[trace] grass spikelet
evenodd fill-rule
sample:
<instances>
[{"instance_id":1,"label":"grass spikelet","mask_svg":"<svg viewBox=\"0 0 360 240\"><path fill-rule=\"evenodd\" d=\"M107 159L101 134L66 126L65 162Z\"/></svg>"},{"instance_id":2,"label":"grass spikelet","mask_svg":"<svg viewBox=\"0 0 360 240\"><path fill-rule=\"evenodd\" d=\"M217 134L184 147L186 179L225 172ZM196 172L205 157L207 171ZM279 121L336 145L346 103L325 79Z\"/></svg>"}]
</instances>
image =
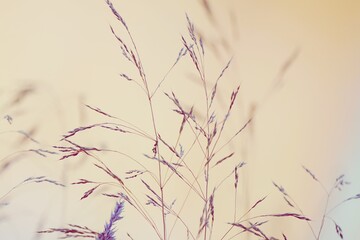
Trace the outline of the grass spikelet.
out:
<instances>
[{"instance_id":1,"label":"grass spikelet","mask_svg":"<svg viewBox=\"0 0 360 240\"><path fill-rule=\"evenodd\" d=\"M103 232L99 233L96 239L99 240L114 240L116 239L114 233L115 235L115 230L114 225L115 223L123 218L121 215L122 212L124 208L124 202L122 201L118 201L120 202L117 202L113 211L110 217L110 219L108 223L106 223L104 228Z\"/></svg>"}]
</instances>

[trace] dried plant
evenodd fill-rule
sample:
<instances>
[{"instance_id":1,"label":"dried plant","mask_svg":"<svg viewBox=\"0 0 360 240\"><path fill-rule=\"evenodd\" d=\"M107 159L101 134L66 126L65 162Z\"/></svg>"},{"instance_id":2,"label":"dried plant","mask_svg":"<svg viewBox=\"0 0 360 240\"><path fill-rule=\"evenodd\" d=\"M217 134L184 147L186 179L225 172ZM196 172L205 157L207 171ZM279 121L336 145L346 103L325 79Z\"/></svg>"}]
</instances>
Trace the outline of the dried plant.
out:
<instances>
[{"instance_id":1,"label":"dried plant","mask_svg":"<svg viewBox=\"0 0 360 240\"><path fill-rule=\"evenodd\" d=\"M152 89L141 57L130 27L111 2L106 0L106 4L126 34L122 37L114 26L110 26L110 30L120 47L123 56L135 69L137 76L131 76L127 73L119 73L120 77L140 88L145 97L149 116L151 129L143 129L135 124L108 113L97 107L86 105L84 106L107 120L75 128L64 134L59 145L53 146L54 152L61 155L58 160L69 161L78 156L86 156L97 170L110 180L106 181L92 180L82 177L70 185L87 186L86 191L78 198L85 201L97 193L116 201L115 208L101 233L84 226L70 224L64 228L49 228L38 233L62 233L64 238L93 238L101 240L115 240L115 223L122 218L121 214L125 206L134 209L152 229L156 237L161 240L174 239L174 228L180 224L183 229L183 235L178 239L200 239L207 240L214 239L214 232L219 225L225 230L219 239L239 239L238 235L245 234L248 238L263 239L287 239L286 232L276 237L265 227L275 218L287 218L307 222L315 240L319 240L326 218L334 222L336 232L342 239L344 234L341 228L329 215L331 211L347 201L360 198L359 194L345 200L331 209L328 209L328 202L333 190L342 188L347 183L342 176L337 179L332 189L329 192L313 173L304 167L306 172L323 187L328 197L320 228L317 232L312 225L311 220L282 186L273 184L281 193L285 201L294 211L274 213L263 210L264 214L252 214L267 198L267 196L260 198L246 211L240 215L238 207L239 200L238 195L240 170L247 164L239 159L235 151L229 151L226 147L243 134L252 123L254 114L243 120L229 136L225 132L236 108L241 90L241 85L236 86L228 96L225 109L216 109L216 103L219 99L219 87L232 63L231 56L216 78L209 77L205 71L206 43L196 30L195 25L187 14L186 18L188 34L181 37L182 47L170 69L160 81L156 83ZM197 97L202 100L203 108L187 105L176 91L160 91L170 72L185 58L192 63L197 80L202 88L202 96ZM111 149L95 146L85 146L73 139L80 134L99 128L125 137L133 136L147 142L148 149L140 156L134 156L122 149ZM177 135L175 141L169 140L159 124L154 98L158 96L173 104L173 112L179 117L179 123L172 129ZM221 188L230 183L234 195L233 218L224 221L217 216L218 206L222 202ZM123 170L111 167L101 156L106 153L114 153L134 163L137 168ZM197 210L199 223L197 229L191 224L192 220L184 217L183 210L189 199L190 194L194 194L202 207L194 210L194 216ZM173 199L169 197L168 193L174 178L189 190L180 204L177 198ZM298 54L297 50L285 64L278 80L281 80L283 73L287 70ZM183 136L190 133L192 137L191 144L185 147L181 144ZM23 181L44 182L62 185L54 181L41 177ZM202 1L208 15L212 20L213 11L207 1ZM133 190L130 183L137 182L141 187ZM52 153L45 150L32 150L38 154ZM155 214L148 209L156 209L160 214L160 221ZM118 228L127 233L128 239L134 239L126 229ZM213 177L220 171L224 173L220 179ZM195 158L191 157L193 151L197 151ZM231 165L231 169L224 168L225 165ZM11 118L6 117L7 122L11 123Z\"/></svg>"},{"instance_id":2,"label":"dried plant","mask_svg":"<svg viewBox=\"0 0 360 240\"><path fill-rule=\"evenodd\" d=\"M97 232L90 229L88 227L71 224L66 228L51 228L47 230L42 230L37 233L62 233L64 238L91 238L99 240L114 240L116 239L114 235L115 231L114 226L115 223L123 218L121 215L124 207L124 202L120 201L115 204L115 207L110 217L109 222L105 224L103 232Z\"/></svg>"},{"instance_id":3,"label":"dried plant","mask_svg":"<svg viewBox=\"0 0 360 240\"><path fill-rule=\"evenodd\" d=\"M360 194L347 198L342 201L329 209L329 201L333 194L335 190L341 191L344 186L351 183L345 180L345 175L340 175L335 181L333 185L329 191L321 181L317 178L313 172L304 166L302 167L310 177L320 185L326 195L326 201L323 213L321 217L321 223L319 228L317 231L315 228L311 223L312 222L307 222L308 226L312 233L314 239L318 240L321 239L321 235L323 231L324 225L327 219L334 223L336 232L341 239L344 239L344 234L341 228L335 221L331 216L331 212L340 206L349 201L357 199L360 199ZM304 214L302 210L298 204L286 191L283 187L273 182L274 186L281 192L285 201L289 206L300 214Z\"/></svg>"},{"instance_id":4,"label":"dried plant","mask_svg":"<svg viewBox=\"0 0 360 240\"><path fill-rule=\"evenodd\" d=\"M19 162L26 162L23 160L32 160L36 157L43 159L47 159L58 154L52 147L42 143L35 137L38 130L38 125L33 122L31 127L27 129L18 129L17 122L21 115L27 116L31 111L21 110L21 104L28 100L37 89L35 83L20 87L13 91L9 91L9 101L2 101L1 114L5 113L1 120L5 122L5 127L0 130L1 139L1 149L0 170L0 176L3 178L0 184L1 193L0 194L0 220L8 219L7 212L12 207L22 209L12 202L15 200L23 198L22 193L26 188L30 188L34 190L44 189L49 185L64 189L67 186L59 181L46 175L38 176L47 173L32 173L32 169L24 168ZM9 153L8 152L12 144L16 145L16 150ZM20 217L15 214L10 217L15 219ZM25 169L25 177L22 176L23 169ZM18 164L20 168L14 166Z\"/></svg>"}]
</instances>

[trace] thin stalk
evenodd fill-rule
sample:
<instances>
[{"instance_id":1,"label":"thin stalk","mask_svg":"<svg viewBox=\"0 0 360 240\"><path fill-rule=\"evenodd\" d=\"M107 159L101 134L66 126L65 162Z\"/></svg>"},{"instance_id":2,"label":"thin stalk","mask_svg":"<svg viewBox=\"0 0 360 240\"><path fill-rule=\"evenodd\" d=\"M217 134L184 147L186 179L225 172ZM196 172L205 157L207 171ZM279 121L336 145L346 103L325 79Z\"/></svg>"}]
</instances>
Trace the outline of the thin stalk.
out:
<instances>
[{"instance_id":1,"label":"thin stalk","mask_svg":"<svg viewBox=\"0 0 360 240\"><path fill-rule=\"evenodd\" d=\"M305 215L301 208L299 206L294 200L291 196L287 195L287 196L292 202L295 206L298 211L303 215ZM311 225L309 221L307 221L307 223L315 239L316 239L316 234L313 227Z\"/></svg>"},{"instance_id":2,"label":"thin stalk","mask_svg":"<svg viewBox=\"0 0 360 240\"><path fill-rule=\"evenodd\" d=\"M255 217L249 218L246 220L242 220L245 216L249 214L251 211L252 209L253 211L254 207L251 208L247 210L249 211L247 211L236 221L234 222L240 223L244 221L250 220L256 218L260 217L258 216ZM221 238L220 240L223 240L229 233L234 227L234 225L230 225L232 226L230 227L229 228Z\"/></svg>"},{"instance_id":3,"label":"thin stalk","mask_svg":"<svg viewBox=\"0 0 360 240\"><path fill-rule=\"evenodd\" d=\"M203 199L206 197L204 197L205 195L198 180L198 178L185 161L186 158L197 141L200 144L199 139L200 133L195 133L194 129L191 127L192 130L195 136L195 139L187 152L183 157L178 160L181 160L176 163L179 163L184 164L184 165L189 172L190 172L199 188L200 192L192 185L194 184L189 185L194 191L198 193L201 198ZM165 186L169 181L174 174L175 174L173 170L164 182L163 186ZM175 170L177 170L179 167L180 166L175 166ZM202 148L202 146L200 145L201 150ZM175 148L177 145L176 143ZM188 123L190 124L189 121ZM186 182L185 183L188 185Z\"/></svg>"},{"instance_id":4,"label":"thin stalk","mask_svg":"<svg viewBox=\"0 0 360 240\"><path fill-rule=\"evenodd\" d=\"M325 187L324 189L327 193L327 198L324 211L322 218L321 224L319 230L318 234L316 238L316 240L319 240L321 235L322 231L324 225L327 212L327 210L329 202L332 192L335 189L333 188L329 191L331 192L326 191ZM323 186L322 183L321 185Z\"/></svg>"},{"instance_id":5,"label":"thin stalk","mask_svg":"<svg viewBox=\"0 0 360 240\"><path fill-rule=\"evenodd\" d=\"M181 214L182 211L188 198L189 198L191 191L191 189L193 188L189 187L188 191L184 200L182 204L178 213L179 214ZM177 222L177 219L175 219L174 223L171 229L169 235L169 239L174 229Z\"/></svg>"},{"instance_id":6,"label":"thin stalk","mask_svg":"<svg viewBox=\"0 0 360 240\"><path fill-rule=\"evenodd\" d=\"M149 89L148 84L144 70L142 64L141 59L134 40L128 28L126 26L126 30L129 36L137 56L138 62L137 69L138 67L139 74L143 81L145 88L151 114L152 123L155 137L155 149L158 159L160 159L159 144L158 146L159 140L158 133L156 125L156 123L152 101L152 94L151 94ZM160 191L161 201L163 232L163 240L167 240L166 231L165 207L164 200L164 195L162 179L162 169L161 164L162 163L158 162L159 185Z\"/></svg>"},{"instance_id":7,"label":"thin stalk","mask_svg":"<svg viewBox=\"0 0 360 240\"><path fill-rule=\"evenodd\" d=\"M162 170L160 161L158 161L159 186L160 190L160 191L162 215L163 231L163 239L165 240L167 239L166 232L166 218L165 213L164 194L164 190L163 192L164 187L162 181ZM151 96L150 93L145 76L144 77L144 83L147 91L149 104L150 108L152 121L155 137L156 142L155 143L155 147L158 159L160 159L160 155L159 148L158 144L159 140L154 113Z\"/></svg>"},{"instance_id":8,"label":"thin stalk","mask_svg":"<svg viewBox=\"0 0 360 240\"><path fill-rule=\"evenodd\" d=\"M160 238L161 240L161 235L154 221L146 210L140 203L140 202L136 197L131 191L131 190L126 187L124 183L119 184L119 183L115 182L117 183L112 183L113 185L121 187L126 193L130 198L134 204L130 203L144 218L152 227ZM93 154L88 154L89 156L93 158L100 163L105 166L106 166L100 158Z\"/></svg>"},{"instance_id":9,"label":"thin stalk","mask_svg":"<svg viewBox=\"0 0 360 240\"><path fill-rule=\"evenodd\" d=\"M209 176L210 170L209 172L210 163L209 165L210 159L210 135L209 116L209 103L207 87L205 79L204 73L202 74L199 72L202 79L204 90L206 101L206 118L207 134L207 138L206 157L206 163L208 163L206 166L205 177L206 184L205 193L205 201L206 199L205 206L205 212L206 220L207 222L208 210L209 210L207 204L208 204L209 184ZM207 232L207 226L205 226L204 235L204 240L206 240Z\"/></svg>"}]
</instances>

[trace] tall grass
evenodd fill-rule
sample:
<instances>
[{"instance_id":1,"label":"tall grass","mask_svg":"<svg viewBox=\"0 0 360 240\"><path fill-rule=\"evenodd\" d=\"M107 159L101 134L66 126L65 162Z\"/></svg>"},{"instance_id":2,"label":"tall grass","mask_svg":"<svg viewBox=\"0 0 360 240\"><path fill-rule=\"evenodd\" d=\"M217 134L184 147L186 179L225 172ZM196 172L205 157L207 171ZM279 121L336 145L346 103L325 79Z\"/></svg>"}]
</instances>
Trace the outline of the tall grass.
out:
<instances>
[{"instance_id":1,"label":"tall grass","mask_svg":"<svg viewBox=\"0 0 360 240\"><path fill-rule=\"evenodd\" d=\"M335 224L335 231L341 239L344 235L341 228L330 216L331 211L347 201L360 198L359 194L346 199L332 208L328 208L328 202L334 191L348 184L343 175L336 179L334 186L329 191L308 168L303 168L324 190L327 195L327 200L319 229L315 229L310 218L284 188L276 183L273 185L283 194L284 204L290 205L291 211L277 212L262 209L260 214L253 214L269 197L265 194L250 204L245 211L240 212L239 181L241 172L247 163L238 160L237 152L230 149L229 144L235 144L235 140L242 137L253 123L254 113L236 124L236 129L229 128L229 123L235 113L241 91L241 85L236 86L228 95L224 93L220 94L220 87L232 62L231 55L217 76L208 76L206 69L206 42L201 38L189 16L186 15L187 33L181 36L182 47L164 78L151 84L141 57L137 42L125 20L110 1L106 0L106 4L126 36L119 35L116 27L111 26L110 31L118 43L124 59L131 64L137 75L133 76L125 71L119 76L141 90L143 102L147 107L147 112L143 112L144 119L149 121L150 129L144 129L135 123L127 121L126 117L118 117L97 107L89 105L83 106L106 119L102 122L78 127L69 131L63 135L60 144L52 147L61 155L59 160L68 161L80 155L86 156L98 171L111 180L93 180L81 176L71 184L88 187L79 199L85 201L97 193L114 200L115 207L109 220L102 231L76 224L70 224L66 227L52 228L40 231L38 233L62 233L64 238L92 238L104 240L116 239L116 231L125 233L129 239L136 239L135 233L131 233L122 227L120 219L126 218L126 214L121 215L123 208L131 208L148 224L157 239L163 240L178 239L221 239L287 239L285 228L282 233L274 233L267 228L270 222L278 218L286 218L305 222L314 239L319 240L325 224L329 220ZM73 139L77 136L96 129L101 129L118 134L123 139L136 139L146 143L147 149L134 156L125 149L113 149L97 146L85 146ZM184 99L179 96L176 90L169 90L162 88L169 74L182 60L191 62L197 83L201 86L201 93L196 98L196 104L192 105L187 104L192 98ZM161 98L173 106L170 110L178 119L172 123L173 139L161 127L160 114L154 98ZM102 157L109 152L133 163L134 168L127 169L111 167L109 162ZM233 206L226 206L232 213L226 220L220 212L221 206L230 202ZM282 71L286 71L296 57L297 52L286 62ZM209 15L213 14L206 0L202 2ZM187 189L185 194L179 191L174 193L173 189L182 187ZM218 101L226 101L225 109L219 109ZM33 181L51 181L42 177L29 179ZM186 208L190 209L191 214L184 214ZM224 193L225 188L232 193ZM134 100L129 98L129 104ZM118 229L114 227L117 222Z\"/></svg>"}]
</instances>

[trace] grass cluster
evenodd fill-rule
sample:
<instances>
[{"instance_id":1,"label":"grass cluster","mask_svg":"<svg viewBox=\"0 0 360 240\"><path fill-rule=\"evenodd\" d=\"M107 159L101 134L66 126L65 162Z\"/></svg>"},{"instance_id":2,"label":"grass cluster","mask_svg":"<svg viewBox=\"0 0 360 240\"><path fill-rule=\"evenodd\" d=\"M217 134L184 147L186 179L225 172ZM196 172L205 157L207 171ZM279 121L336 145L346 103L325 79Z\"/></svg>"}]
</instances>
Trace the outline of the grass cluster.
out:
<instances>
[{"instance_id":1,"label":"grass cluster","mask_svg":"<svg viewBox=\"0 0 360 240\"><path fill-rule=\"evenodd\" d=\"M321 225L317 229L312 223L312 219L303 212L300 206L280 184L273 183L274 187L279 191L290 210L283 212L269 212L265 211L261 214L253 214L254 210L259 208L267 199L266 195L251 203L245 211L240 211L239 204L245 196L239 197L240 175L247 163L238 160L237 152L229 147L251 127L254 113L236 124L236 130L229 125L238 103L238 97L241 93L241 85L236 86L227 96L219 90L227 71L231 67L232 58L225 64L217 76L208 76L205 69L206 44L198 33L190 17L186 15L188 33L181 37L182 47L165 77L155 84L151 84L130 27L110 1L106 0L106 4L125 34L124 36L118 33L117 27L110 27L110 31L118 43L124 59L132 65L132 72L136 72L135 77L124 71L119 76L139 89L143 95L137 99L143 99L148 111L143 113L144 121L148 120L151 128L143 129L137 125L94 106L84 106L106 120L78 127L69 131L62 136L61 144L53 146L51 150L35 149L28 150L40 155L59 154L59 160L69 161L78 156L85 156L99 172L106 175L107 180L94 180L81 176L70 185L87 187L79 198L83 201L90 201L91 197L97 194L114 200L114 209L102 230L95 230L80 223L40 230L40 234L48 234L61 233L63 238L89 238L105 240L117 239L117 233L126 235L128 239L136 239L135 234L122 227L122 221L126 221L126 214L122 213L124 208L133 209L152 230L154 238L162 240L179 239L205 240L216 239L222 240L239 239L288 239L286 229L280 231L272 231L267 227L272 220L279 218L293 219L307 224L307 229L298 231L309 231L316 240L321 239L324 224L334 223L334 233L344 240L344 234L342 229L331 216L332 211L346 202L360 198L360 194L345 199L333 207L327 205L335 190L340 190L348 183L343 175L337 178L332 188L328 189L308 168L303 167L307 174L322 187L327 197L323 213L320 217ZM202 94L196 97L196 105L184 104L190 99L183 100L175 90L169 91L162 87L169 74L182 60L191 62L196 79L202 90ZM139 139L149 148L135 156L123 149L113 149L96 146L85 146L75 140L77 136L96 129L100 129L120 135L120 139ZM154 102L154 98L160 98L173 106L170 110L178 119L172 123L173 138L161 128L159 110ZM103 156L109 153L114 154L127 161L132 162L134 168L112 167ZM28 178L0 198L0 202L13 191L24 184L45 182L64 187L61 183L42 176ZM232 212L231 217L220 213L223 203ZM293 57L285 64L284 71L290 66L295 57ZM219 101L225 101L226 108L218 109ZM204 8L211 14L210 6L204 0ZM190 209L191 214L185 214L186 209ZM11 118L6 115L6 120L10 122ZM173 191L178 188L186 191Z\"/></svg>"}]
</instances>

